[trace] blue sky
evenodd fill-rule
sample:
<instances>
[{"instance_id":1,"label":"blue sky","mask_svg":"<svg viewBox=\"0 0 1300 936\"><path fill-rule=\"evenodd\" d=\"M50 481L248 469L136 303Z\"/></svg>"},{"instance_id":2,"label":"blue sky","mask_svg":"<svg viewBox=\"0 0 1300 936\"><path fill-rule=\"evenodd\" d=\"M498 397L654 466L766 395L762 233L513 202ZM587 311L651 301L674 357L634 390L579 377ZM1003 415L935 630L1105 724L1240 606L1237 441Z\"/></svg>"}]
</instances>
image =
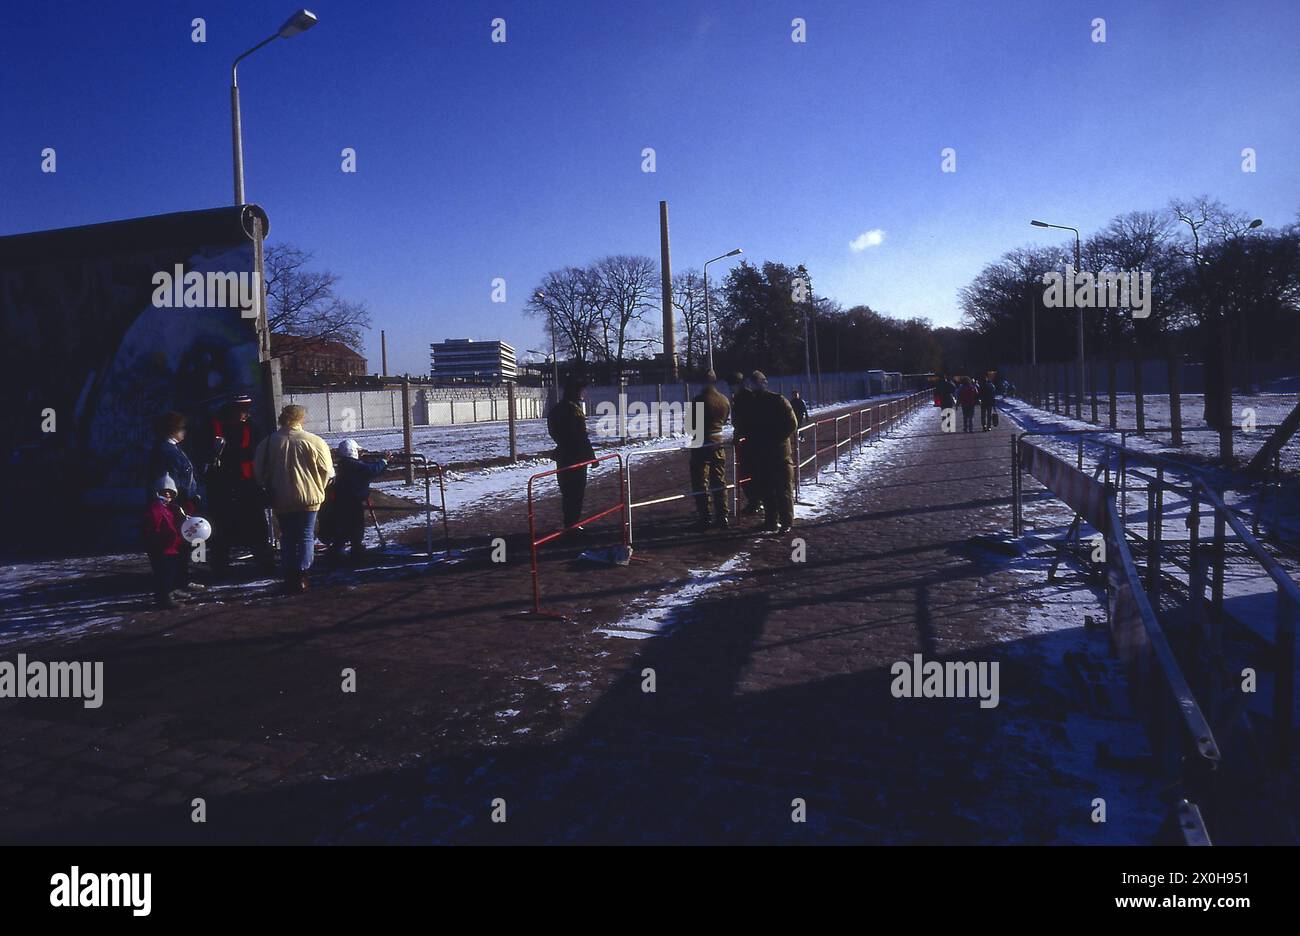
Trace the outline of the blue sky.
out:
<instances>
[{"instance_id":1,"label":"blue sky","mask_svg":"<svg viewBox=\"0 0 1300 936\"><path fill-rule=\"evenodd\" d=\"M542 347L541 324L519 314L526 296L547 270L613 253L658 254L658 200L669 200L676 271L741 245L749 259L808 263L818 295L956 325L958 289L1006 249L1058 236L1027 226L1031 216L1092 231L1116 213L1206 192L1273 225L1295 220L1300 197L1296 158L1300 115L1300 6L1292 2L917 2L899 3L737 2L337 2L309 3L321 24L303 35L274 43L241 64L247 197L269 211L273 238L314 251L319 264L342 276L341 292L369 303L376 323L366 353L377 370L380 326L388 330L390 371L426 371L428 342L449 337L504 338L522 349ZM8 4L0 19L0 233L13 233L227 204L232 200L228 64L296 9L258 2ZM56 148L58 173L40 173L40 151ZM358 173L340 172L342 148L356 148ZM507 43L490 43L491 19L507 20ZM1258 172L1239 171L1244 146L1258 151ZM957 150L957 173L940 172L942 148ZM491 280L506 278L508 302L491 303ZM206 18L207 42L192 43L190 20ZM1107 43L1089 40L1094 17L1106 19ZM643 147L656 149L657 172L641 172ZM807 22L807 43L790 41L795 16ZM879 242L855 252L849 244L870 230Z\"/></svg>"}]
</instances>

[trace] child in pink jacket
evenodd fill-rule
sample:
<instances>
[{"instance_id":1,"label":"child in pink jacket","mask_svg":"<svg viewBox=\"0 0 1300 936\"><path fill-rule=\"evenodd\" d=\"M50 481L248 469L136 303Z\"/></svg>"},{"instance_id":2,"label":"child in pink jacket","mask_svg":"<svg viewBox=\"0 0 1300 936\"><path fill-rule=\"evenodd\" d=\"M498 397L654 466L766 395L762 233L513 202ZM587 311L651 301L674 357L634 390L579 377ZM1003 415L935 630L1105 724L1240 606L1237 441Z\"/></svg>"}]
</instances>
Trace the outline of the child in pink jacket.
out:
<instances>
[{"instance_id":1,"label":"child in pink jacket","mask_svg":"<svg viewBox=\"0 0 1300 936\"><path fill-rule=\"evenodd\" d=\"M143 540L153 573L155 604L160 608L176 607L171 597L173 589L184 587L188 574L188 548L180 533L180 526L183 521L180 505L176 502L177 494L176 484L169 475L163 475L156 483L143 519Z\"/></svg>"}]
</instances>

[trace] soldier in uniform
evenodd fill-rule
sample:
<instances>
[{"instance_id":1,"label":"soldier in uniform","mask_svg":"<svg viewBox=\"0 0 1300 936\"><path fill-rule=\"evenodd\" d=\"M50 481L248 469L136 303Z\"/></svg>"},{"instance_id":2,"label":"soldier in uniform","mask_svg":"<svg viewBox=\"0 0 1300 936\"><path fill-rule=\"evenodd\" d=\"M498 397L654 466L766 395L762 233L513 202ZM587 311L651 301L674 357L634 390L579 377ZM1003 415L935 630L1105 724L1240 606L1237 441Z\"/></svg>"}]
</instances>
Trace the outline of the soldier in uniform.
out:
<instances>
[{"instance_id":1,"label":"soldier in uniform","mask_svg":"<svg viewBox=\"0 0 1300 936\"><path fill-rule=\"evenodd\" d=\"M734 430L733 437L736 442L737 477L751 479L740 484L746 503L740 514L750 516L759 512L761 502L754 480L754 460L751 456L752 442L739 442L743 438L747 440L752 428L752 411L756 396L753 390L747 386L744 375L738 372L731 376L730 381L732 391L731 416Z\"/></svg>"},{"instance_id":2,"label":"soldier in uniform","mask_svg":"<svg viewBox=\"0 0 1300 936\"><path fill-rule=\"evenodd\" d=\"M691 419L703 419L704 444L690 451L690 476L698 515L697 530L707 530L711 524L710 509L710 494L716 519L712 521L721 530L729 526L726 498L726 463L725 450L722 445L722 432L732 408L725 396L716 388L717 376L711 369L706 375L705 389L692 400Z\"/></svg>"},{"instance_id":3,"label":"soldier in uniform","mask_svg":"<svg viewBox=\"0 0 1300 936\"><path fill-rule=\"evenodd\" d=\"M798 427L797 419L789 402L779 394L768 390L765 374L757 370L750 376L756 391L753 437L756 443L752 454L755 461L756 476L765 514L764 532L785 533L792 528L794 499L793 493L794 471L791 437Z\"/></svg>"},{"instance_id":4,"label":"soldier in uniform","mask_svg":"<svg viewBox=\"0 0 1300 936\"><path fill-rule=\"evenodd\" d=\"M586 383L572 377L565 385L563 398L552 407L547 417L548 432L556 444L554 456L558 469L592 460L595 456L588 433L586 417L581 405ZM585 532L577 523L581 518L587 475L587 466L557 473L557 481L561 492L564 526L579 535Z\"/></svg>"}]
</instances>

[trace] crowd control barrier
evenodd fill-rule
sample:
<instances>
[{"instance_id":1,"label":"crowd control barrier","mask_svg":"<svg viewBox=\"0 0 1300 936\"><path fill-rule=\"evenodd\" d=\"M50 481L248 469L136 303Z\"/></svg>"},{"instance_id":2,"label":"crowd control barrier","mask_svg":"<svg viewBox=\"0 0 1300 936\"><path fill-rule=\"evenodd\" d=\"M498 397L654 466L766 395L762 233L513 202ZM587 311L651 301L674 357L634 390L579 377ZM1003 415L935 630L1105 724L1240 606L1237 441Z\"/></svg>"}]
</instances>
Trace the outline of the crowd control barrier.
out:
<instances>
[{"instance_id":1,"label":"crowd control barrier","mask_svg":"<svg viewBox=\"0 0 1300 936\"><path fill-rule=\"evenodd\" d=\"M395 466L409 463L422 471L425 484L426 542L426 556L430 561L434 561L433 542L433 508L431 501L432 474L436 472L440 495L440 503L436 509L441 515L443 531L443 558L451 555L448 513L446 503L444 468L439 463L431 461L421 453L395 453L392 462Z\"/></svg>"},{"instance_id":2,"label":"crowd control barrier","mask_svg":"<svg viewBox=\"0 0 1300 936\"><path fill-rule=\"evenodd\" d=\"M739 472L738 459L734 451L731 460L732 482L724 485L721 489L710 488L705 491L691 491L672 494L641 501L634 501L632 490L632 458L674 452L688 454L696 449L689 446L671 446L631 452L626 455L625 490L625 499L627 506L627 544L631 545L633 541L633 509L640 508L692 498L701 493L710 495L718 490L732 492L732 515L735 515L737 508L736 498L740 485L752 479L738 477ZM728 443L708 443L698 448L705 449L726 448ZM745 442L743 437L735 442L734 448Z\"/></svg>"},{"instance_id":3,"label":"crowd control barrier","mask_svg":"<svg viewBox=\"0 0 1300 936\"><path fill-rule=\"evenodd\" d=\"M563 615L543 611L541 604L538 553L542 546L559 538L573 528L597 521L618 511L622 520L622 540L624 547L630 546L629 537L627 503L625 496L626 473L623 454L613 453L575 464L552 469L534 474L528 479L527 496L533 602L532 615L563 619ZM565 526L539 537L537 533L534 497L534 483L539 479L558 475L567 472L609 461L617 461L619 502L612 506L580 519L571 526Z\"/></svg>"}]
</instances>

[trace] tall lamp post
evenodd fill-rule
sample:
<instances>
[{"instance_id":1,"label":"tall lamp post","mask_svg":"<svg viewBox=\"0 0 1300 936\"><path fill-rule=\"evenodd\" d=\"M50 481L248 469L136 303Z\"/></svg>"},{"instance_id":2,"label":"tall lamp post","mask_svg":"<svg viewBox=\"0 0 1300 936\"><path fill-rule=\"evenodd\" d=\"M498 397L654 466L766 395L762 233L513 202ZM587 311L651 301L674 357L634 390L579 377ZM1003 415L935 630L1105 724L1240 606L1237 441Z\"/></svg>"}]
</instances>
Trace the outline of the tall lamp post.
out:
<instances>
[{"instance_id":1,"label":"tall lamp post","mask_svg":"<svg viewBox=\"0 0 1300 936\"><path fill-rule=\"evenodd\" d=\"M1077 325L1077 362L1078 374L1077 391L1075 399L1075 410L1077 419L1082 419L1082 399L1085 392L1085 368L1084 343L1083 310L1079 306ZM1037 220L1031 220L1031 225L1038 227L1059 229L1071 231L1076 235L1074 273L1078 274L1081 262L1081 244L1080 233L1076 228L1048 223ZM1072 281L1069 285L1070 290L1074 287L1073 276Z\"/></svg>"},{"instance_id":2,"label":"tall lamp post","mask_svg":"<svg viewBox=\"0 0 1300 936\"><path fill-rule=\"evenodd\" d=\"M236 58L232 66L231 96L234 180L234 197L236 206L245 204L240 101L237 80L237 67L240 61L278 38L289 38L310 28L318 22L317 18L310 10L300 9L283 24L277 32Z\"/></svg>"},{"instance_id":3,"label":"tall lamp post","mask_svg":"<svg viewBox=\"0 0 1300 936\"><path fill-rule=\"evenodd\" d=\"M556 353L555 322L554 311L546 301L546 295L543 291L539 290L533 294L534 301L546 308L548 319L548 329L550 333L551 345L551 357L553 372L554 396L554 402L558 402L560 398L560 393L558 369L558 359Z\"/></svg>"},{"instance_id":4,"label":"tall lamp post","mask_svg":"<svg viewBox=\"0 0 1300 936\"><path fill-rule=\"evenodd\" d=\"M703 266L703 283L706 319L706 337L708 370L714 370L713 350L707 269L709 263L739 255L743 252L741 248L735 248L729 252L705 262Z\"/></svg>"},{"instance_id":5,"label":"tall lamp post","mask_svg":"<svg viewBox=\"0 0 1300 936\"><path fill-rule=\"evenodd\" d=\"M1188 218L1182 218L1191 230L1193 241L1193 265L1206 309L1207 318L1212 315L1219 316L1217 336L1212 334L1211 344L1217 344L1217 348L1207 348L1209 354L1218 353L1220 357L1218 399L1215 415L1220 437L1220 456L1226 462L1231 460L1233 446L1231 392L1232 388L1231 369L1231 329L1226 310L1214 308L1220 303L1211 302L1205 284L1197 227ZM1262 227L1262 219L1256 218L1249 223L1246 231ZM1232 237L1231 247L1235 250L1240 243L1244 231Z\"/></svg>"}]
</instances>

